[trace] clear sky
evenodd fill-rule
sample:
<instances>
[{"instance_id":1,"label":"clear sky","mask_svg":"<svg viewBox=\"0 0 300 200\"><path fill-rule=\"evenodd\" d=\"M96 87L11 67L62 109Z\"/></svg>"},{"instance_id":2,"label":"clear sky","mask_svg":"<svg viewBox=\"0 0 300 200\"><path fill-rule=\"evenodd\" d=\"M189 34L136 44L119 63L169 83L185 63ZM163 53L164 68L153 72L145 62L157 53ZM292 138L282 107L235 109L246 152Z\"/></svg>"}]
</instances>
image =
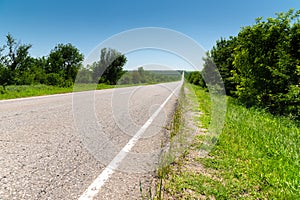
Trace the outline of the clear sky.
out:
<instances>
[{"instance_id":1,"label":"clear sky","mask_svg":"<svg viewBox=\"0 0 300 200\"><path fill-rule=\"evenodd\" d=\"M242 26L251 25L257 17L272 17L277 12L286 11L290 8L300 9L300 0L253 0L249 1L237 0L196 0L192 1L161 0L86 0L82 1L76 0L0 0L0 19L1 23L0 34L0 45L4 45L6 33L11 33L13 37L19 40L23 43L28 43L33 45L29 53L35 57L46 56L55 45L59 43L71 43L77 47L85 56L96 46L104 40L115 34L134 28L149 27L160 27L172 29L183 33L192 38L205 48L205 50L209 50L220 37L227 37L231 35L236 35Z\"/></svg>"}]
</instances>

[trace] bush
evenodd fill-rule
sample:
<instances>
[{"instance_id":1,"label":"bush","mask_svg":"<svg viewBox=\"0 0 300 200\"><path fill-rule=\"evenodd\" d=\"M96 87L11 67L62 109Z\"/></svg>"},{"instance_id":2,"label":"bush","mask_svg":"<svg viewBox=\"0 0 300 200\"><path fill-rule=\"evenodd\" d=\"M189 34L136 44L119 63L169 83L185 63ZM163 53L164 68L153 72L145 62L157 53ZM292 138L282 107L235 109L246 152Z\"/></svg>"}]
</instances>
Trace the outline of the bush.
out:
<instances>
[{"instance_id":1,"label":"bush","mask_svg":"<svg viewBox=\"0 0 300 200\"><path fill-rule=\"evenodd\" d=\"M48 75L47 73L46 83L47 85L58 86L62 86L64 84L64 80L63 77L58 74L54 73L49 73Z\"/></svg>"},{"instance_id":2,"label":"bush","mask_svg":"<svg viewBox=\"0 0 300 200\"><path fill-rule=\"evenodd\" d=\"M300 107L299 93L300 75L300 27L299 23L300 10L296 12L290 10L285 13L280 13L274 18L268 18L264 21L259 17L254 25L242 28L237 37L229 37L229 40L221 39L216 45L208 54L208 59L205 59L203 74L206 78L208 75L214 86L214 81L210 72L205 66L209 66L213 61L216 65L224 82L228 94L234 96L241 102L249 107L254 106L269 110L273 114L289 116L299 119ZM190 74L188 80L195 85L199 85L197 81L198 76L195 72Z\"/></svg>"}]
</instances>

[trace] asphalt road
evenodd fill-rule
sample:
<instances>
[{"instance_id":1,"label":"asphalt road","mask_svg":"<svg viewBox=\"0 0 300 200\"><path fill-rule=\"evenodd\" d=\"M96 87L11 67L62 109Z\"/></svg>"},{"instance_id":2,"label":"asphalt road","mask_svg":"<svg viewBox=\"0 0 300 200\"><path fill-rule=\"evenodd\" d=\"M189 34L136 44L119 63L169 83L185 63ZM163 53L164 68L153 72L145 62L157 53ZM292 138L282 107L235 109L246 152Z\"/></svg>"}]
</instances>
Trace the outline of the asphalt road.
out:
<instances>
[{"instance_id":1,"label":"asphalt road","mask_svg":"<svg viewBox=\"0 0 300 200\"><path fill-rule=\"evenodd\" d=\"M0 199L77 199L82 196L97 177L108 167L110 163L137 132L143 130L141 135L124 158L118 162L118 166L99 189L93 199L140 199L140 182L145 189L149 186L159 159L162 141L166 139L167 132L166 127L174 110L179 89L180 82L144 86L103 90L68 94L0 101ZM177 87L177 89L162 108L161 106L168 97ZM158 113L154 114L158 109L163 109ZM145 129L145 122L150 126ZM150 116L155 117L149 121Z\"/></svg>"}]
</instances>

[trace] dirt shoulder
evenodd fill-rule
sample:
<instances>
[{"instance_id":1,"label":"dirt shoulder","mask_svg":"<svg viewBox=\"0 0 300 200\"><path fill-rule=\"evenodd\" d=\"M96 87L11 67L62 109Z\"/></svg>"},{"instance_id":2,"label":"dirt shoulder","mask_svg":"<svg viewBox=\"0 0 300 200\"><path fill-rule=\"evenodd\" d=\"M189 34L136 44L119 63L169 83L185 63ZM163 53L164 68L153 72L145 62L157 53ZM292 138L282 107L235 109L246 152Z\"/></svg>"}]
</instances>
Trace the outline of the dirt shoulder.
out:
<instances>
[{"instance_id":1,"label":"dirt shoulder","mask_svg":"<svg viewBox=\"0 0 300 200\"><path fill-rule=\"evenodd\" d=\"M196 176L204 176L210 178L217 179L212 171L207 169L199 162L199 158L203 158L208 157L208 153L203 148L199 148L199 145L203 143L203 139L206 135L207 130L203 128L199 122L199 117L201 113L199 110L199 105L196 97L191 88L185 86L181 93L180 101L171 127L175 133L171 134L172 138L163 158L161 167L158 171L158 177L156 181L158 184L156 198L159 199L204 199L211 198L196 193L190 188L185 186L185 181L189 181L189 179L182 179L185 175L192 174ZM176 113L181 116L176 118Z\"/></svg>"}]
</instances>

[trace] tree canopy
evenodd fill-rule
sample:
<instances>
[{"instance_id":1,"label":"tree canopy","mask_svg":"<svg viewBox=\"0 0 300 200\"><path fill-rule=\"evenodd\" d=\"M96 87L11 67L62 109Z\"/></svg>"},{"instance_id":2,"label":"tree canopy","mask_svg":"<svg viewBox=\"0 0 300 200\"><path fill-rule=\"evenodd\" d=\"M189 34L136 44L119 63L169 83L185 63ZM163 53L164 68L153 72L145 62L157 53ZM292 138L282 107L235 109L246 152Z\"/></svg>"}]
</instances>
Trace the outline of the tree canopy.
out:
<instances>
[{"instance_id":1,"label":"tree canopy","mask_svg":"<svg viewBox=\"0 0 300 200\"><path fill-rule=\"evenodd\" d=\"M14 39L10 33L6 37L6 44L0 47L0 83L4 88L8 85L22 85L41 84L54 85L64 87L68 87L73 85L77 76L78 76L77 81L83 83L89 83L93 82L101 83L116 84L117 82L124 73L123 67L127 60L126 56L114 49L105 48L100 51L100 59L91 66L84 67L82 64L84 57L76 47L69 43L67 44L59 44L55 46L47 56L36 58L30 56L29 51L32 45L28 44L22 44Z\"/></svg>"},{"instance_id":2,"label":"tree canopy","mask_svg":"<svg viewBox=\"0 0 300 200\"><path fill-rule=\"evenodd\" d=\"M84 57L83 56L76 47L75 48L71 43L65 45L63 44L58 44L50 53L48 58L47 63L46 73L52 74L56 74L58 78L59 78L68 84L74 83L77 74L81 66Z\"/></svg>"},{"instance_id":3,"label":"tree canopy","mask_svg":"<svg viewBox=\"0 0 300 200\"><path fill-rule=\"evenodd\" d=\"M98 62L94 62L91 67L93 72L93 80L99 83L105 83L113 85L117 84L117 82L121 77L124 73L123 67L127 61L127 58L122 54L121 53L114 49L106 48L102 48L100 54L100 59Z\"/></svg>"},{"instance_id":4,"label":"tree canopy","mask_svg":"<svg viewBox=\"0 0 300 200\"><path fill-rule=\"evenodd\" d=\"M270 112L282 115L286 115L299 118L300 108L300 35L300 22L299 18L300 12L292 9L285 13L279 13L273 18L268 18L265 20L257 17L255 25L243 27L240 31L237 36L231 37L227 40L223 38L217 41L215 46L208 53L208 59L205 60L204 72L208 70L205 65L209 65L209 62L213 61L217 67L224 82L225 87L228 94L235 97L248 106L258 106L269 110Z\"/></svg>"}]
</instances>

